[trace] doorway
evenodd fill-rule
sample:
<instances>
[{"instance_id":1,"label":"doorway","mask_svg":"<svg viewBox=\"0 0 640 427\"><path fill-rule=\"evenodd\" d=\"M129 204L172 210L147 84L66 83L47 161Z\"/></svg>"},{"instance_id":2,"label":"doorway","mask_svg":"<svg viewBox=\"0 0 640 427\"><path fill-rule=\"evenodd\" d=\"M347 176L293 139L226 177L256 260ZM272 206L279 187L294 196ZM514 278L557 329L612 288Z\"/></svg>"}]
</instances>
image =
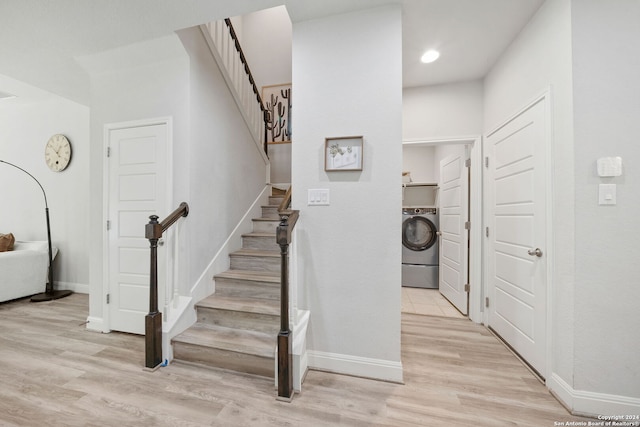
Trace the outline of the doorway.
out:
<instances>
[{"instance_id":1,"label":"doorway","mask_svg":"<svg viewBox=\"0 0 640 427\"><path fill-rule=\"evenodd\" d=\"M499 336L533 368L543 379L546 375L547 365L548 308L549 240L548 226L550 189L547 180L547 168L549 148L548 121L549 114L547 96L543 95L488 135L485 142L486 159L485 196L486 254L487 258L485 283L487 291L485 324Z\"/></svg>"},{"instance_id":2,"label":"doorway","mask_svg":"<svg viewBox=\"0 0 640 427\"><path fill-rule=\"evenodd\" d=\"M108 320L108 329L144 335L145 324L144 319L149 310L149 243L145 236L145 227L151 215L162 215L168 211L170 180L170 123L168 119L115 124L105 126L105 148L106 154L104 171L106 231L105 237L106 247L104 264L106 295L104 302ZM166 251L158 250L158 289L165 289L167 274L167 262ZM164 292L158 292L158 306L163 307Z\"/></svg>"},{"instance_id":3,"label":"doorway","mask_svg":"<svg viewBox=\"0 0 640 427\"><path fill-rule=\"evenodd\" d=\"M440 161L450 157L458 157L458 167L467 169L468 177L462 188L456 189L454 174L449 176L447 189L452 190L444 197L448 198L454 194L458 194L458 203L450 201L444 226L448 231L457 230L457 235L466 234L467 238L458 236L458 246L454 248L450 237L446 248L440 248L441 255L446 254L457 262L440 263L440 283L442 279L442 270L445 270L449 283L453 284L451 277L455 277L455 288L458 293L458 302L464 305L464 310L457 309L457 314L444 309L445 313L452 313L454 317L466 315L476 323L481 323L483 314L481 302L483 297L481 256L482 252L482 233L481 229L482 217L482 157L481 136L455 138L403 141L403 147L432 147L439 153L433 156L432 167L438 169L438 173L433 176L433 181L440 182ZM448 295L442 296L440 290L435 290L438 295L430 295L434 290L427 289L417 295L417 291L403 289L403 302L409 311L416 300L429 301L434 307L423 307L427 310L432 309L437 316L437 304L442 302ZM459 197L466 198L468 209L464 216L452 211L463 200ZM443 188L438 187L436 203L440 206L443 201ZM448 298L446 303L452 308L455 306ZM442 245L444 239L440 236L438 245ZM465 230L465 224L468 220L469 228ZM448 175L454 168L447 168ZM461 238L467 240L463 245ZM475 195L470 198L465 194ZM460 174L456 179L460 181ZM459 255L453 257L454 252ZM463 171L459 168L458 173Z\"/></svg>"}]
</instances>

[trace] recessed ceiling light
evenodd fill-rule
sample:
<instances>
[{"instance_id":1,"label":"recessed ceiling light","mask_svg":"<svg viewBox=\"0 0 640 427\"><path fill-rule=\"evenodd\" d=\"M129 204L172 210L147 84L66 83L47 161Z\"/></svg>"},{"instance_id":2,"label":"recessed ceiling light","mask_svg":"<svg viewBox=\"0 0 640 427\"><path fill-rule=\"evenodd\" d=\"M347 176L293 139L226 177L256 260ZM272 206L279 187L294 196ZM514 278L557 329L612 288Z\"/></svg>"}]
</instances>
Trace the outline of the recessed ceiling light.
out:
<instances>
[{"instance_id":1,"label":"recessed ceiling light","mask_svg":"<svg viewBox=\"0 0 640 427\"><path fill-rule=\"evenodd\" d=\"M428 50L422 55L421 60L424 63L431 63L435 61L439 58L440 54L438 51L434 50Z\"/></svg>"}]
</instances>

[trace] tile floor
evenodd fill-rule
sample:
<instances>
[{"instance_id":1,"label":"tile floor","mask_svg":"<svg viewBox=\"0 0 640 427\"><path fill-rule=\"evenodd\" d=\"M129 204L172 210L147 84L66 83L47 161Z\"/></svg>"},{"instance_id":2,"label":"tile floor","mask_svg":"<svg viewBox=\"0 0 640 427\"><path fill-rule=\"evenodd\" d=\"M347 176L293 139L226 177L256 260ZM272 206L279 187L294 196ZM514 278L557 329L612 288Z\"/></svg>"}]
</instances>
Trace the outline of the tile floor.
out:
<instances>
[{"instance_id":1,"label":"tile floor","mask_svg":"<svg viewBox=\"0 0 640 427\"><path fill-rule=\"evenodd\" d=\"M402 287L402 312L407 313L445 317L462 318L466 318L466 316L462 315L450 302L441 295L438 289L430 289Z\"/></svg>"}]
</instances>

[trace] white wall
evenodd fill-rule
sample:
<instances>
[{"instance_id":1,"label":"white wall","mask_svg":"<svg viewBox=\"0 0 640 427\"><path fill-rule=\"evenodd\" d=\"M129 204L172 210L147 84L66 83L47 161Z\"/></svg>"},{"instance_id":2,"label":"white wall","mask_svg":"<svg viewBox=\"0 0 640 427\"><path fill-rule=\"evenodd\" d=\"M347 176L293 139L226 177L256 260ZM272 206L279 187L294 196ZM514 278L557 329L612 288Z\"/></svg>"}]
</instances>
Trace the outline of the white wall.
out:
<instances>
[{"instance_id":1,"label":"white wall","mask_svg":"<svg viewBox=\"0 0 640 427\"><path fill-rule=\"evenodd\" d=\"M279 6L274 8L267 9L243 15L239 21L241 28L240 40L246 57L259 89L267 85L290 83L292 76L292 24L285 6Z\"/></svg>"},{"instance_id":2,"label":"white wall","mask_svg":"<svg viewBox=\"0 0 640 427\"><path fill-rule=\"evenodd\" d=\"M242 47L257 85L261 91L263 86L291 83L292 79L292 25L285 6L280 6L245 15L236 20L240 26L241 34L240 38ZM268 153L271 164L271 183L291 183L291 144L270 144ZM291 91L295 98L295 88Z\"/></svg>"},{"instance_id":3,"label":"white wall","mask_svg":"<svg viewBox=\"0 0 640 427\"><path fill-rule=\"evenodd\" d=\"M400 284L401 247L398 243L400 228L402 142L401 9L391 6L295 23L293 29L293 80L296 113L293 125L295 140L292 153L293 207L300 210L297 248L300 261L298 283L302 284L300 307L311 311L308 340L309 366L354 374L397 380L401 379L400 340L401 289ZM324 137L364 135L364 166L361 172L324 172ZM307 189L329 188L331 205L323 207L306 206Z\"/></svg>"},{"instance_id":4,"label":"white wall","mask_svg":"<svg viewBox=\"0 0 640 427\"><path fill-rule=\"evenodd\" d=\"M482 130L483 104L483 84L480 80L476 81L409 88L403 89L403 140L413 140L447 138L465 136L478 136Z\"/></svg>"},{"instance_id":5,"label":"white wall","mask_svg":"<svg viewBox=\"0 0 640 427\"><path fill-rule=\"evenodd\" d=\"M190 213L189 218L189 243L190 251L189 284L193 283L206 268L213 257L265 186L266 182L266 166L259 151L211 54L199 29L193 28L179 31L178 35L189 56L189 90L190 136L185 143L178 142L180 149L188 145L188 168Z\"/></svg>"},{"instance_id":6,"label":"white wall","mask_svg":"<svg viewBox=\"0 0 640 427\"><path fill-rule=\"evenodd\" d=\"M640 132L640 56L640 28L637 21L640 16L640 2L633 0L618 0L614 7L595 0L572 1L573 38L575 165L575 236L576 271L575 316L575 388L585 391L640 398L640 350L638 304L640 300L640 265L638 261L640 234L637 221L640 210L640 168L636 165L640 155L638 139ZM596 159L605 156L622 156L624 168L623 175L616 178L598 178L596 171ZM598 184L616 184L618 203L614 206L598 206ZM636 400L635 414L640 411L640 400Z\"/></svg>"},{"instance_id":7,"label":"white wall","mask_svg":"<svg viewBox=\"0 0 640 427\"><path fill-rule=\"evenodd\" d=\"M43 186L49 203L52 242L59 250L54 266L54 282L59 289L70 289L80 292L88 292L89 276L89 184L89 108L1 75L0 86L2 90L14 94L17 98L0 100L0 159L17 165L32 174ZM32 178L11 166L0 164L0 175L2 202L0 210L0 233L13 233L17 240L47 240L47 234L44 199L41 190ZM67 135L72 145L72 161L64 172L52 172L46 165L44 159L44 147L50 136L60 133Z\"/></svg>"},{"instance_id":8,"label":"white wall","mask_svg":"<svg viewBox=\"0 0 640 427\"><path fill-rule=\"evenodd\" d=\"M434 165L435 146L421 146L403 145L402 149L403 159L402 172L410 172L412 182L427 182L432 183L436 182L436 176L433 165Z\"/></svg>"},{"instance_id":9,"label":"white wall","mask_svg":"<svg viewBox=\"0 0 640 427\"><path fill-rule=\"evenodd\" d=\"M266 167L211 54L199 29L191 28L169 36L140 43L83 59L82 62L91 75L92 108L91 127L93 145L91 155L91 234L93 243L91 249L91 282L90 319L99 320L106 314L102 312L103 262L103 133L105 124L163 117L171 117L173 129L173 200L168 211L158 215L163 218L181 202L186 201L190 206L190 214L183 222L185 247L180 258L179 270L181 274L178 285L181 295L189 295L192 286L206 270L216 252L265 185ZM211 292L214 284L210 280Z\"/></svg>"}]
</instances>

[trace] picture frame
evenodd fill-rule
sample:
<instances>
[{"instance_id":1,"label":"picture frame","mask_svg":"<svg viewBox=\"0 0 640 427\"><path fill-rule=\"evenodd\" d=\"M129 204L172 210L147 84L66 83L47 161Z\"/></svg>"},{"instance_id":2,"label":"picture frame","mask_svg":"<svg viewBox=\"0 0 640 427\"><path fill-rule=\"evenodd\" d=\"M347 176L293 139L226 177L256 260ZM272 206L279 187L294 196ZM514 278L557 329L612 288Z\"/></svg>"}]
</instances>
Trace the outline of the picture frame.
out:
<instances>
[{"instance_id":1,"label":"picture frame","mask_svg":"<svg viewBox=\"0 0 640 427\"><path fill-rule=\"evenodd\" d=\"M325 147L324 154L325 160L325 171L362 171L363 167L363 136L347 136L343 137L329 137L325 138Z\"/></svg>"},{"instance_id":2,"label":"picture frame","mask_svg":"<svg viewBox=\"0 0 640 427\"><path fill-rule=\"evenodd\" d=\"M276 144L291 143L291 136L292 132L291 121L291 83L274 85L263 86L261 95L264 106L269 113L269 121L267 124L267 144Z\"/></svg>"}]
</instances>

